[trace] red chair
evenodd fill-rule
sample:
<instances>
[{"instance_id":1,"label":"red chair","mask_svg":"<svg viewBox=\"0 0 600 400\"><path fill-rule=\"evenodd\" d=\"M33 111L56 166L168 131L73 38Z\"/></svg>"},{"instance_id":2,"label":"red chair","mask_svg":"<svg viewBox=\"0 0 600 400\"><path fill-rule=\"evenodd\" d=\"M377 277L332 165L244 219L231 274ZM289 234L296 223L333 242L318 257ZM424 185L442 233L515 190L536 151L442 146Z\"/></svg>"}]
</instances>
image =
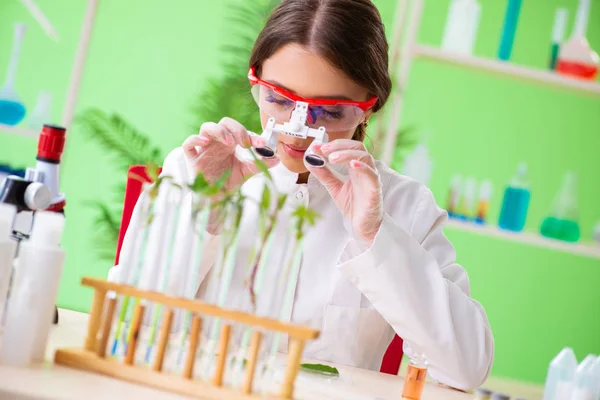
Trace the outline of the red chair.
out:
<instances>
[{"instance_id":1,"label":"red chair","mask_svg":"<svg viewBox=\"0 0 600 400\"><path fill-rule=\"evenodd\" d=\"M124 236L130 222L135 205L142 191L142 183L139 178L140 177L148 183L151 183L151 179L147 174L145 166L131 166L128 172L121 224L119 234L115 264L118 264L120 252ZM380 370L381 373L396 375L398 373L403 355L403 340L397 335L395 335L386 352L383 358Z\"/></svg>"}]
</instances>

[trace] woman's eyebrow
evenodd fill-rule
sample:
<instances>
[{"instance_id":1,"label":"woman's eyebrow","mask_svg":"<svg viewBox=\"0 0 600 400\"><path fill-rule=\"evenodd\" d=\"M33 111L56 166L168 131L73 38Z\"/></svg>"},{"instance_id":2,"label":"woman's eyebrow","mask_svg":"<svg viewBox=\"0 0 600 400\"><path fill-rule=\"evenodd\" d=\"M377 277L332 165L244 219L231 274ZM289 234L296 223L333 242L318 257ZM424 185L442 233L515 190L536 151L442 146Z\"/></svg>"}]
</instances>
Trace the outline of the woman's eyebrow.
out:
<instances>
[{"instance_id":1,"label":"woman's eyebrow","mask_svg":"<svg viewBox=\"0 0 600 400\"><path fill-rule=\"evenodd\" d=\"M328 95L330 96L314 96L310 98L323 99L329 100L327 99L338 100L344 100L353 101L352 99L344 95L332 95L334 96ZM290 89L278 82L273 80L265 80L268 82L280 88L292 93L296 94L296 92Z\"/></svg>"}]
</instances>

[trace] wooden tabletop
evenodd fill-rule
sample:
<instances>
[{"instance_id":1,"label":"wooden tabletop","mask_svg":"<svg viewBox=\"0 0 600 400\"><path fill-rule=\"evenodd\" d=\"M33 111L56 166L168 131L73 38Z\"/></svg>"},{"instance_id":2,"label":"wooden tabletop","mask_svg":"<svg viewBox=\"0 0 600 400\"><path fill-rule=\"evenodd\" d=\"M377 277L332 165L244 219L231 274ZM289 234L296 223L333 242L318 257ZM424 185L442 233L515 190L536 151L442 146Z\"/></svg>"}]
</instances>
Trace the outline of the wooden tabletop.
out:
<instances>
[{"instance_id":1,"label":"wooden tabletop","mask_svg":"<svg viewBox=\"0 0 600 400\"><path fill-rule=\"evenodd\" d=\"M171 394L107 377L71 369L53 364L49 361L41 365L34 365L27 368L19 368L0 366L0 398L23 399L59 399L63 400L78 399L91 400L113 398L142 398L146 400L161 399L173 400L188 399L187 397ZM334 380L308 374L299 374L296 384L296 397L300 399L313 400L384 400L401 399L403 378L344 366L336 366L340 372L340 376ZM63 347L75 347L82 346L86 331L88 315L68 310L60 310L60 323L52 329L46 360L52 360L55 349ZM534 385L523 385L519 383L507 383L501 380L490 380L490 388L509 392L513 397L522 396L532 400L541 399L541 389ZM472 395L428 383L424 390L422 400L473 400Z\"/></svg>"}]
</instances>

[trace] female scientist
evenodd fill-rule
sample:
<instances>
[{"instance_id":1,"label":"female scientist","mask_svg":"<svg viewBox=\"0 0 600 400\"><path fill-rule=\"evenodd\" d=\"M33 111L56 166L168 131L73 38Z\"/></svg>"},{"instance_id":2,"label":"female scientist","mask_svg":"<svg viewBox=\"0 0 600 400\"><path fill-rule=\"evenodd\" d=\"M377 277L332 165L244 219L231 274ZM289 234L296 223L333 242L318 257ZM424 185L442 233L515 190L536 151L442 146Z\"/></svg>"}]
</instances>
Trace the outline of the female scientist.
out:
<instances>
[{"instance_id":1,"label":"female scientist","mask_svg":"<svg viewBox=\"0 0 600 400\"><path fill-rule=\"evenodd\" d=\"M363 146L368 119L383 106L390 94L392 84L388 72L388 47L380 15L371 0L284 0L274 11L257 39L249 61L252 91L259 107L263 128L271 116L279 123L287 122L296 101L309 103L309 119L315 127L324 126L329 136L329 143L312 146L314 153L328 160L326 167L318 168L305 162L305 153L312 140L278 134L276 156L265 159L279 190L287 193L291 205L305 204L320 214L322 218L307 233L291 321L321 329L321 337L306 347L304 356L313 359L378 370L387 347L396 332L403 340L406 355L425 354L428 360L430 376L443 384L465 390L480 386L486 379L492 366L494 342L485 311L480 304L469 297L469 281L466 271L455 262L455 249L442 233L448 214L437 206L430 190L417 182L398 174L372 157ZM232 172L226 184L232 189L240 185L247 195L259 197L264 177L251 162L235 156L236 146L265 147L265 138L248 133L244 126L229 117L217 123L207 122L179 148L168 154L162 172L182 182L191 182L199 171L212 180L230 168ZM241 229L240 252L255 244L256 210L246 210ZM240 264L229 294L243 290L244 266ZM212 263L210 255L205 258L201 276L205 277ZM213 221L209 232L216 236L219 231L218 221ZM127 234L122 251L128 251Z\"/></svg>"}]
</instances>

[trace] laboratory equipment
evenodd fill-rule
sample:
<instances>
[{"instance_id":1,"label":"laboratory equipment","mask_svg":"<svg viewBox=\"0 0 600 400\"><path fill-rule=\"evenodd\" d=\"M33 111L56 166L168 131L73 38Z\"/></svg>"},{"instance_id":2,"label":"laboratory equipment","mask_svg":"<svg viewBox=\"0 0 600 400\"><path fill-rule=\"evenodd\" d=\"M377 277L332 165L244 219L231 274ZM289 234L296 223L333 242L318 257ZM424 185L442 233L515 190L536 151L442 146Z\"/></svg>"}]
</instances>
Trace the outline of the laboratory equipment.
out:
<instances>
[{"instance_id":1,"label":"laboratory equipment","mask_svg":"<svg viewBox=\"0 0 600 400\"><path fill-rule=\"evenodd\" d=\"M275 156L277 149L277 138L279 133L291 136L306 139L309 137L315 138L304 155L305 162L315 167L321 167L325 166L326 160L322 157L314 152L313 146L319 144L328 143L328 136L323 126L317 129L310 128L306 124L308 113L308 103L298 101L291 115L290 121L283 124L277 124L275 118L271 117L268 121L262 135L265 139L267 143L266 147L255 149L256 153L265 158L270 158Z\"/></svg>"},{"instance_id":2,"label":"laboratory equipment","mask_svg":"<svg viewBox=\"0 0 600 400\"><path fill-rule=\"evenodd\" d=\"M412 357L407 369L403 391L402 398L412 400L420 400L424 386L427 374L427 359L425 355L421 354L418 354Z\"/></svg>"},{"instance_id":3,"label":"laboratory equipment","mask_svg":"<svg viewBox=\"0 0 600 400\"><path fill-rule=\"evenodd\" d=\"M591 389L592 396L590 397L593 399L600 399L600 356L596 358L596 359L589 369L589 381Z\"/></svg>"},{"instance_id":4,"label":"laboratory equipment","mask_svg":"<svg viewBox=\"0 0 600 400\"><path fill-rule=\"evenodd\" d=\"M567 347L562 350L550 363L545 383L543 398L543 400L563 400L570 399L573 387L573 381L577 366L577 361L572 348Z\"/></svg>"},{"instance_id":5,"label":"laboratory equipment","mask_svg":"<svg viewBox=\"0 0 600 400\"><path fill-rule=\"evenodd\" d=\"M500 60L507 61L510 59L517 28L520 11L522 3L522 0L508 0L501 37L498 53L498 57Z\"/></svg>"},{"instance_id":6,"label":"laboratory equipment","mask_svg":"<svg viewBox=\"0 0 600 400\"><path fill-rule=\"evenodd\" d=\"M50 327L53 318L54 308L64 260L64 251L59 247L64 225L64 216L57 213L38 211L30 239L20 244L19 257L19 264L15 271L14 284L8 304L5 332L1 350L1 362L16 365L26 365L34 361L43 361Z\"/></svg>"},{"instance_id":7,"label":"laboratory equipment","mask_svg":"<svg viewBox=\"0 0 600 400\"><path fill-rule=\"evenodd\" d=\"M26 28L24 24L15 24L14 31L14 39L5 80L0 90L0 124L11 125L16 125L24 119L26 113L26 109L20 98L15 91L15 84L22 43Z\"/></svg>"},{"instance_id":8,"label":"laboratory equipment","mask_svg":"<svg viewBox=\"0 0 600 400\"><path fill-rule=\"evenodd\" d=\"M499 227L510 231L519 232L523 230L526 220L531 194L527 177L527 164L521 163L518 168L516 174L505 189L499 219Z\"/></svg>"},{"instance_id":9,"label":"laboratory equipment","mask_svg":"<svg viewBox=\"0 0 600 400\"><path fill-rule=\"evenodd\" d=\"M59 40L58 35L56 31L49 20L33 0L19 0L28 10L32 16L38 23L47 36L53 40L57 42Z\"/></svg>"},{"instance_id":10,"label":"laboratory equipment","mask_svg":"<svg viewBox=\"0 0 600 400\"><path fill-rule=\"evenodd\" d=\"M591 0L580 0L575 23L575 29L570 39L561 46L558 58L556 69L560 74L566 75L588 80L595 80L598 73L598 68L600 64L600 58L596 52L590 48L589 44L586 38L586 34L591 4Z\"/></svg>"},{"instance_id":11,"label":"laboratory equipment","mask_svg":"<svg viewBox=\"0 0 600 400\"><path fill-rule=\"evenodd\" d=\"M544 220L541 225L540 231L543 236L550 238L571 242L577 242L580 237L580 230L578 221L579 217L577 195L577 181L574 172L568 172L565 176L561 187L554 201L551 212Z\"/></svg>"},{"instance_id":12,"label":"laboratory equipment","mask_svg":"<svg viewBox=\"0 0 600 400\"><path fill-rule=\"evenodd\" d=\"M450 5L443 36L441 47L447 51L469 55L473 54L473 51L476 40L481 14L481 4L476 0L453 0Z\"/></svg>"},{"instance_id":13,"label":"laboratory equipment","mask_svg":"<svg viewBox=\"0 0 600 400\"><path fill-rule=\"evenodd\" d=\"M567 21L568 14L568 10L565 8L558 8L556 11L553 29L552 31L549 67L550 70L555 70L560 48L560 47L564 40Z\"/></svg>"},{"instance_id":14,"label":"laboratory equipment","mask_svg":"<svg viewBox=\"0 0 600 400\"><path fill-rule=\"evenodd\" d=\"M490 180L484 180L480 185L479 198L477 206L477 210L475 220L476 223L480 224L484 224L487 220L487 216L489 208L489 203L491 198L492 192L492 184Z\"/></svg>"},{"instance_id":15,"label":"laboratory equipment","mask_svg":"<svg viewBox=\"0 0 600 400\"><path fill-rule=\"evenodd\" d=\"M12 275L13 261L16 254L16 250L17 242L12 237L12 225L16 212L15 206L0 203L0 338L2 335L1 333L3 324L5 307L9 289L10 280Z\"/></svg>"},{"instance_id":16,"label":"laboratory equipment","mask_svg":"<svg viewBox=\"0 0 600 400\"><path fill-rule=\"evenodd\" d=\"M431 158L427 146L423 143L419 143L416 147L405 159L403 171L404 175L408 176L416 180L426 186L428 186L430 181L433 167L433 162Z\"/></svg>"},{"instance_id":17,"label":"laboratory equipment","mask_svg":"<svg viewBox=\"0 0 600 400\"><path fill-rule=\"evenodd\" d=\"M49 123L51 116L51 109L52 97L50 93L46 92L41 92L38 96L37 100L33 109L28 119L28 125L30 129L38 131L42 129L44 124Z\"/></svg>"},{"instance_id":18,"label":"laboratory equipment","mask_svg":"<svg viewBox=\"0 0 600 400\"><path fill-rule=\"evenodd\" d=\"M510 400L510 396L506 394L497 392L494 392L491 396L491 400Z\"/></svg>"},{"instance_id":19,"label":"laboratory equipment","mask_svg":"<svg viewBox=\"0 0 600 400\"><path fill-rule=\"evenodd\" d=\"M465 182L463 195L461 197L458 216L460 220L461 219L466 221L469 220L473 220L475 212L475 206L477 186L477 183L474 177L468 177Z\"/></svg>"},{"instance_id":20,"label":"laboratory equipment","mask_svg":"<svg viewBox=\"0 0 600 400\"><path fill-rule=\"evenodd\" d=\"M598 396L595 396L595 389L597 382L593 379L595 378L592 374L592 368L598 357L590 354L579 364L576 370L574 379L572 396L570 400L596 400Z\"/></svg>"},{"instance_id":21,"label":"laboratory equipment","mask_svg":"<svg viewBox=\"0 0 600 400\"><path fill-rule=\"evenodd\" d=\"M477 388L475 393L476 397L476 400L490 400L493 393L491 390L484 388Z\"/></svg>"},{"instance_id":22,"label":"laboratory equipment","mask_svg":"<svg viewBox=\"0 0 600 400\"><path fill-rule=\"evenodd\" d=\"M457 174L452 177L450 183L450 187L448 195L447 211L450 218L454 218L458 216L458 211L459 203L461 198L462 186L462 179L461 175Z\"/></svg>"}]
</instances>

